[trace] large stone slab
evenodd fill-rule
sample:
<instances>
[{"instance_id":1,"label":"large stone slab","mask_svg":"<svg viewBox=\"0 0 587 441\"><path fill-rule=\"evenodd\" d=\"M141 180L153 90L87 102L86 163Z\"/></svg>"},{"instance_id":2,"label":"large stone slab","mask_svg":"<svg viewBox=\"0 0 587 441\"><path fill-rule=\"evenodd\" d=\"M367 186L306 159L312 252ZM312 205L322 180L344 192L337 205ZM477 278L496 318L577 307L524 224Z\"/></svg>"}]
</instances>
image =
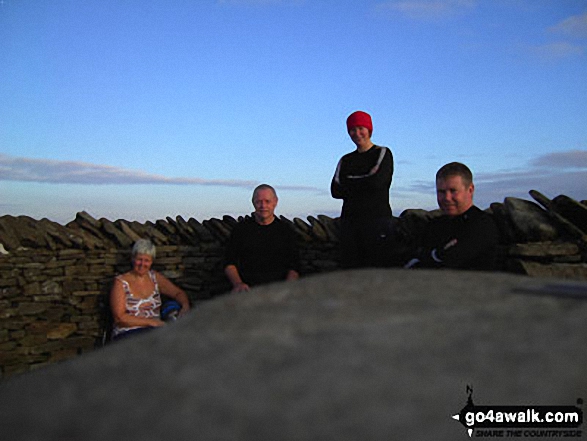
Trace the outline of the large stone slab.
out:
<instances>
[{"instance_id":1,"label":"large stone slab","mask_svg":"<svg viewBox=\"0 0 587 441\"><path fill-rule=\"evenodd\" d=\"M362 270L309 277L296 282L270 285L245 294L223 296L204 304L180 322L135 339L117 343L77 359L4 381L0 386L0 429L3 439L18 440L192 440L468 440L464 427L450 417L466 405L466 385L472 385L476 405L573 405L587 393L587 284L502 274L393 270Z\"/></svg>"}]
</instances>

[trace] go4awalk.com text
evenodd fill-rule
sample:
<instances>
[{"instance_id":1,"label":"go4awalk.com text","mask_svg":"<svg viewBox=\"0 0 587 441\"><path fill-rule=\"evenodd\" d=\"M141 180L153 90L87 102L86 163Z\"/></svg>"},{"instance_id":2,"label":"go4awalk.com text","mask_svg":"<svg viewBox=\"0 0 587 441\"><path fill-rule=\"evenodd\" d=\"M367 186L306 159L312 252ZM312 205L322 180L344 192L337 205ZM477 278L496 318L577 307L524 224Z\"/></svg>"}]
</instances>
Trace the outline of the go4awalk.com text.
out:
<instances>
[{"instance_id":1,"label":"go4awalk.com text","mask_svg":"<svg viewBox=\"0 0 587 441\"><path fill-rule=\"evenodd\" d=\"M519 438L577 438L582 437L583 433L580 427L583 421L582 399L577 399L577 405L564 406L556 405L549 406L537 405L520 406L484 405L474 405L472 398L472 388L466 387L469 394L467 403L458 414L453 415L452 418L460 422L465 428L469 437L486 438L514 437Z\"/></svg>"}]
</instances>

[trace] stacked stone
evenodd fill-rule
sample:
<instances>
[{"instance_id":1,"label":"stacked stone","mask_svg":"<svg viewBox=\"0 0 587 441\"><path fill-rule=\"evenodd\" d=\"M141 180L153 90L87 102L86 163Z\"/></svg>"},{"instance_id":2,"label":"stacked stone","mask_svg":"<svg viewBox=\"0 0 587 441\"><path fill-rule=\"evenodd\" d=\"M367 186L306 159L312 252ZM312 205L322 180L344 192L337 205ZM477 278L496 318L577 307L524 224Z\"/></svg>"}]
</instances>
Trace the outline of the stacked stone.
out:
<instances>
[{"instance_id":1,"label":"stacked stone","mask_svg":"<svg viewBox=\"0 0 587 441\"><path fill-rule=\"evenodd\" d=\"M119 259L118 253L98 254L74 249L57 251L37 250L33 253L22 250L16 251L8 258L0 259L0 364L4 375L20 372L71 357L82 352L93 349L101 327L100 316L97 312L99 298L104 289L107 274L112 272Z\"/></svg>"},{"instance_id":2,"label":"stacked stone","mask_svg":"<svg viewBox=\"0 0 587 441\"><path fill-rule=\"evenodd\" d=\"M552 200L534 190L529 193L539 204L514 198L506 198L504 202L505 211L509 216L500 218L502 226L509 219L511 227L501 231L507 240L507 257L504 262L504 269L538 277L554 277L587 280L587 243L587 206L563 195L558 196ZM497 213L504 211L491 206Z\"/></svg>"},{"instance_id":3,"label":"stacked stone","mask_svg":"<svg viewBox=\"0 0 587 441\"><path fill-rule=\"evenodd\" d=\"M108 313L106 303L114 275L130 270L130 249L137 238L150 238L157 247L157 258L153 266L186 291L193 303L228 292L230 288L223 274L222 259L226 242L238 220L229 216L199 222L192 218L184 220L181 216L143 223L118 220L96 219L82 211L73 221L63 226L45 219L38 221L25 216L0 216L0 353L0 375L7 375L32 369L93 349L100 341ZM502 236L501 253L502 269L534 276L548 276L587 280L587 206L562 195L550 200L536 191L530 191L536 202L514 198L506 198L503 203L493 203L489 209L499 227ZM291 220L281 217L296 233L301 249L303 275L338 270L337 251L340 231L339 220L320 215L307 217L307 222L298 218ZM439 211L407 210L396 219L399 232L396 243L389 252L401 256L410 249L410 241L421 233L431 218L440 215Z\"/></svg>"},{"instance_id":4,"label":"stacked stone","mask_svg":"<svg viewBox=\"0 0 587 441\"><path fill-rule=\"evenodd\" d=\"M7 250L0 259L0 374L6 376L43 366L93 349L100 344L109 316L107 301L113 277L130 269L130 249L137 238L149 238L157 245L157 253L154 268L183 288L194 303L228 292L230 287L223 273L222 263L225 244L237 220L229 216L200 223L193 219L186 221L180 217L142 224L120 220L113 222L103 219L97 220L86 213L78 213L75 220L64 226L45 220L37 221L24 216L15 217L5 216L0 221L1 240ZM292 221L283 218L297 233L301 243L304 273L308 274L336 269L336 246L335 221L325 216L319 216L308 224L299 219Z\"/></svg>"},{"instance_id":5,"label":"stacked stone","mask_svg":"<svg viewBox=\"0 0 587 441\"><path fill-rule=\"evenodd\" d=\"M101 343L103 334L109 320L108 297L114 276L130 269L130 250L28 250L20 249L0 258L0 376L12 375L62 360L93 349ZM229 287L222 273L221 260L224 247L217 243L209 243L202 247L163 245L157 247L157 258L153 267L187 291L193 303L228 291Z\"/></svg>"},{"instance_id":6,"label":"stacked stone","mask_svg":"<svg viewBox=\"0 0 587 441\"><path fill-rule=\"evenodd\" d=\"M533 189L530 194L536 202L512 197L506 197L503 203L493 203L486 211L491 213L500 231L501 239L500 254L500 269L539 277L555 277L587 280L587 205L585 201L579 202L563 195L558 196L552 200ZM420 210L407 210L399 216L400 231L407 237L407 243L422 233L431 219L442 214L439 210L430 211Z\"/></svg>"}]
</instances>

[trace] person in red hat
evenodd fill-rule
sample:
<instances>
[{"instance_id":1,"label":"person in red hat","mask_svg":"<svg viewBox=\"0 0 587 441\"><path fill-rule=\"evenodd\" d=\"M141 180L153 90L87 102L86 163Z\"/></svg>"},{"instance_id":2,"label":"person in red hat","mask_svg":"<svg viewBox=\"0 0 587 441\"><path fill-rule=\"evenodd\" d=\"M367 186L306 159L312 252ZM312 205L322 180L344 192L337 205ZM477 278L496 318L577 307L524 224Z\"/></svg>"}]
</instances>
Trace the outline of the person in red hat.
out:
<instances>
[{"instance_id":1,"label":"person in red hat","mask_svg":"<svg viewBox=\"0 0 587 441\"><path fill-rule=\"evenodd\" d=\"M393 163L393 156L389 148L376 145L371 141L373 126L371 116L364 111L356 111L349 116L346 122L348 134L356 146L356 150L343 156L338 163L331 185L331 197L343 200L341 215L341 264L342 268L379 267L388 265L388 246L392 232L392 212L389 200L389 193L394 168Z\"/></svg>"}]
</instances>

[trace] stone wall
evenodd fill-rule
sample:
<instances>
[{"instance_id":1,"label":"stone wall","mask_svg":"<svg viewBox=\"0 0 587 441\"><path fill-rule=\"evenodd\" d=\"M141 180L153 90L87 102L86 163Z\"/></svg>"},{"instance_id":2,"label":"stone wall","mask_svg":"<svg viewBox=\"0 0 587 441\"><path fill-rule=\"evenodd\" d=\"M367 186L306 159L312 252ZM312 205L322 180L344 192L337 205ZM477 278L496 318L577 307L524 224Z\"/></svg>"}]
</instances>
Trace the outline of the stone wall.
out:
<instances>
[{"instance_id":1,"label":"stone wall","mask_svg":"<svg viewBox=\"0 0 587 441\"><path fill-rule=\"evenodd\" d=\"M108 313L105 304L114 275L130 270L130 249L136 238L150 238L158 247L154 267L184 289L194 304L228 292L229 286L222 273L222 257L225 243L238 220L228 216L199 222L194 219L185 220L179 217L142 223L119 220L96 219L82 211L70 224L61 225L46 219L35 220L25 216L0 216L0 376L6 376L30 370L92 350L100 344ZM584 202L577 202L562 195L551 200L532 190L530 195L539 203L507 197L503 203L493 203L488 211L492 212L501 232L500 262L502 270L537 276L548 276L587 281L586 254L587 208ZM304 221L298 218L293 221L283 218L295 231L300 243L302 259L302 273L306 275L337 270L338 220L320 215ZM396 219L400 236L390 252L400 256L410 249L411 241L418 236L431 218L438 215L438 211L407 210Z\"/></svg>"},{"instance_id":2,"label":"stone wall","mask_svg":"<svg viewBox=\"0 0 587 441\"><path fill-rule=\"evenodd\" d=\"M130 270L130 248L136 237L128 230L125 234L120 226L124 221L95 220L86 213L79 213L74 222L65 227L24 217L2 216L0 223L5 229L8 224L17 233L18 247L11 246L0 257L0 378L34 369L93 350L102 344L103 333L109 317L106 303L114 276ZM230 287L222 272L222 259L225 243L231 227L237 220L206 220L198 235L178 228L180 220L156 221L156 230L140 232L141 236L151 238L157 245L157 257L153 267L185 290L193 304L228 292ZM336 244L325 236L320 240L306 235L299 229L303 273L307 274L336 269ZM59 234L66 234L66 230L74 231L70 236L57 236L44 231L49 226L59 230ZM84 231L88 222L92 222L92 232Z\"/></svg>"}]
</instances>

